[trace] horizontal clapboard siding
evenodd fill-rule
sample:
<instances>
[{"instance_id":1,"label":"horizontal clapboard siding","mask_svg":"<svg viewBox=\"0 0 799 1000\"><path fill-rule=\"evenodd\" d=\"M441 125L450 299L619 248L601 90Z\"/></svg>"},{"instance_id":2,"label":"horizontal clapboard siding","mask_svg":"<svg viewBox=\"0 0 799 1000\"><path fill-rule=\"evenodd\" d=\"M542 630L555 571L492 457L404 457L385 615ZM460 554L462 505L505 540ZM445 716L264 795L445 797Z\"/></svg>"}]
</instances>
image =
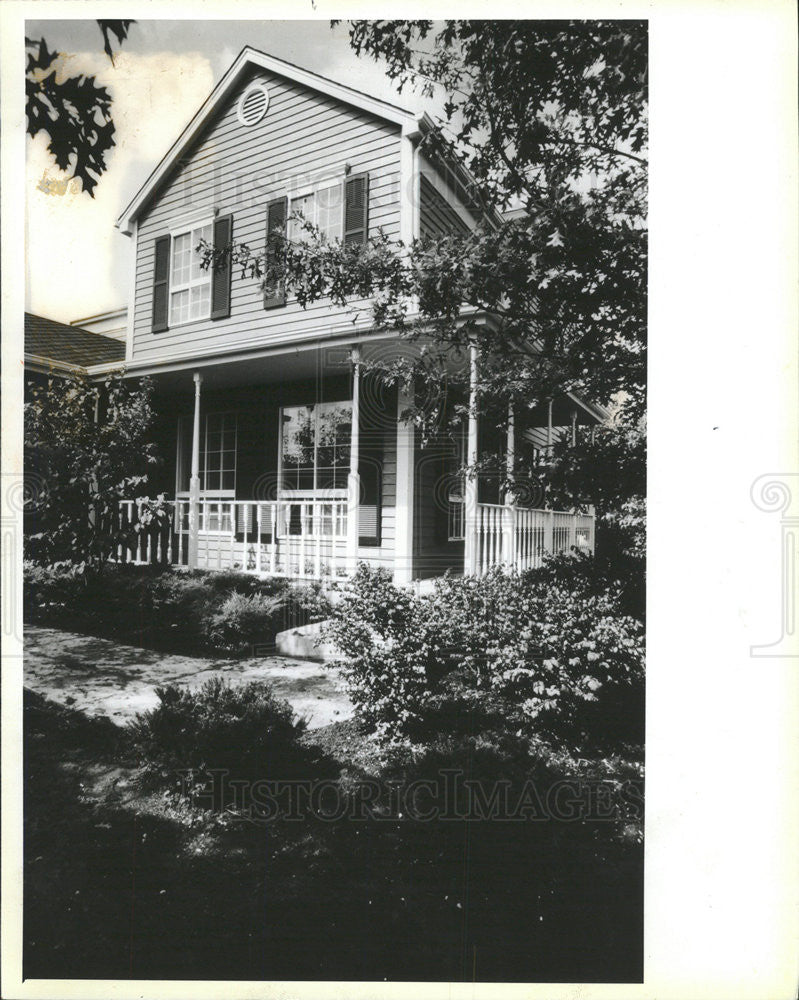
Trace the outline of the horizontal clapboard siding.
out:
<instances>
[{"instance_id":1,"label":"horizontal clapboard siding","mask_svg":"<svg viewBox=\"0 0 799 1000\"><path fill-rule=\"evenodd\" d=\"M369 233L381 228L389 237L400 238L400 128L266 71L256 70L241 85L139 219L132 358L138 361L154 361L189 351L197 356L301 338L350 321L351 313L323 301L303 310L290 298L285 306L265 312L258 282L233 271L229 318L200 321L152 334L152 294L155 241L188 214L203 208L233 214L233 240L260 252L264 246L266 204L271 198L323 176L343 180L346 163L353 173L369 173ZM252 128L241 126L236 115L236 104L241 93L256 79L270 89L270 108L263 120Z\"/></svg>"},{"instance_id":2,"label":"horizontal clapboard siding","mask_svg":"<svg viewBox=\"0 0 799 1000\"><path fill-rule=\"evenodd\" d=\"M547 447L547 427L533 427L524 430L524 438L536 448L543 449ZM552 431L552 442L553 444L570 435L571 431L571 427L559 426L553 426Z\"/></svg>"},{"instance_id":3,"label":"horizontal clapboard siding","mask_svg":"<svg viewBox=\"0 0 799 1000\"><path fill-rule=\"evenodd\" d=\"M419 215L420 235L433 237L455 233L465 234L471 229L456 211L436 189L426 175L422 174L420 178L420 211Z\"/></svg>"},{"instance_id":4,"label":"horizontal clapboard siding","mask_svg":"<svg viewBox=\"0 0 799 1000\"><path fill-rule=\"evenodd\" d=\"M392 422L383 435L382 462L381 517L381 546L359 547L359 557L373 565L383 565L390 569L393 565L395 545L395 528L396 518L395 514L396 494L396 425ZM396 407L392 406L392 413L396 412Z\"/></svg>"}]
</instances>

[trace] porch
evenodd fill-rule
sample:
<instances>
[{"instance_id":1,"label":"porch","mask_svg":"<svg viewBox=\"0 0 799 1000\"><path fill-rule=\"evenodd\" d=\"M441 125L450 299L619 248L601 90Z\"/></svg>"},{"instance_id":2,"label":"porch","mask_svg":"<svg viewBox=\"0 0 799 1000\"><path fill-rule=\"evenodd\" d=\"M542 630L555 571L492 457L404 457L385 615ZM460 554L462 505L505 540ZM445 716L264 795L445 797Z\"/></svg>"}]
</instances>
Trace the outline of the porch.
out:
<instances>
[{"instance_id":1,"label":"porch","mask_svg":"<svg viewBox=\"0 0 799 1000\"><path fill-rule=\"evenodd\" d=\"M504 483L512 482L518 453L525 448L550 446L557 430L575 436L578 422L589 423L587 415L561 405L561 428L553 427L553 405L520 414L509 412L499 426L479 426L476 410L476 361L473 357L470 415L459 441L449 436L426 442L405 415L414 389L387 389L364 362L385 359L398 349L395 342L373 341L278 352L247 361L221 362L155 374L161 448L168 461L146 489L151 499L124 499L119 505L115 558L120 562L171 564L210 570L229 570L307 580L332 580L352 574L360 561L389 569L398 585L449 572L482 575L497 565L520 572L540 565L544 556L575 548L594 551L594 513L581 514L522 503ZM472 466L488 437L503 452L503 468L488 475L462 474L463 465ZM152 502L156 494L172 495L162 505Z\"/></svg>"},{"instance_id":2,"label":"porch","mask_svg":"<svg viewBox=\"0 0 799 1000\"><path fill-rule=\"evenodd\" d=\"M283 576L304 580L332 580L350 575L356 563L347 545L347 503L340 501L220 501L200 499L197 503L196 538L192 540L192 512L189 500L167 501L165 515L151 520L143 502L121 501L119 532L132 538L130 543L119 543L115 556L117 562L190 566L208 570L232 570L264 576ZM594 552L594 515L478 502L474 518L465 518L472 534L465 548L472 560L462 570L480 576L497 566L520 572L540 566L545 555L577 549ZM190 562L189 553L194 546L197 557Z\"/></svg>"}]
</instances>

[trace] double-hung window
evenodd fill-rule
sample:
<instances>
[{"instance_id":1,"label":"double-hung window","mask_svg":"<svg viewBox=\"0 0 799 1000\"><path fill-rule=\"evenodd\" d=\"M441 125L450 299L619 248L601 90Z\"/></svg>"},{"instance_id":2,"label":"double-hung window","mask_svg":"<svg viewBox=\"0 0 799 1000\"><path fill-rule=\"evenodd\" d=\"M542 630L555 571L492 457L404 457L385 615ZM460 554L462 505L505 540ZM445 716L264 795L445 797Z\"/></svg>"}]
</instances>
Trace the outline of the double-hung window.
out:
<instances>
[{"instance_id":1,"label":"double-hung window","mask_svg":"<svg viewBox=\"0 0 799 1000\"><path fill-rule=\"evenodd\" d=\"M207 502L201 506L199 530L203 532L228 532L233 530L233 505L230 501L235 500L237 443L237 413L232 411L206 413L203 417L200 425L199 460L200 496ZM193 418L186 416L179 418L176 493L178 499L189 498L193 425Z\"/></svg>"},{"instance_id":2,"label":"double-hung window","mask_svg":"<svg viewBox=\"0 0 799 1000\"><path fill-rule=\"evenodd\" d=\"M339 181L320 183L311 190L300 193L290 198L289 209L288 239L293 242L304 242L310 240L310 233L303 225L303 220L314 225L328 241L339 239L343 236L344 198L343 184ZM296 218L297 213L301 214L302 218Z\"/></svg>"},{"instance_id":3,"label":"double-hung window","mask_svg":"<svg viewBox=\"0 0 799 1000\"><path fill-rule=\"evenodd\" d=\"M213 224L210 222L172 234L172 246L169 291L169 326L209 318L211 311L213 268L201 269L201 256L194 251L202 239L213 243Z\"/></svg>"},{"instance_id":4,"label":"double-hung window","mask_svg":"<svg viewBox=\"0 0 799 1000\"><path fill-rule=\"evenodd\" d=\"M345 497L349 472L352 408L350 401L283 407L282 412L280 488L283 497Z\"/></svg>"},{"instance_id":5,"label":"double-hung window","mask_svg":"<svg viewBox=\"0 0 799 1000\"><path fill-rule=\"evenodd\" d=\"M237 416L236 411L208 412L202 418L200 425L199 456L200 491L203 496L235 498L236 476ZM176 494L187 496L190 486L190 474L192 447L193 419L189 416L179 417L178 428L178 448Z\"/></svg>"}]
</instances>

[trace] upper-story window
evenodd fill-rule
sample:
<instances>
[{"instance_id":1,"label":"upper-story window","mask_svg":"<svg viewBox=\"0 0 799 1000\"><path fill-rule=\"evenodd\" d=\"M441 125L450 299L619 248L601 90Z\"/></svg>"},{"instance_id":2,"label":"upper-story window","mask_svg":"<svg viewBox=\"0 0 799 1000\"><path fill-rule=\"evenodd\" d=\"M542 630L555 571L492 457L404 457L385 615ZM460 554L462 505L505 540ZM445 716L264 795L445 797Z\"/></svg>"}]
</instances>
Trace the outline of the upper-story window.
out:
<instances>
[{"instance_id":1,"label":"upper-story window","mask_svg":"<svg viewBox=\"0 0 799 1000\"><path fill-rule=\"evenodd\" d=\"M309 241L311 234L303 225L304 220L314 225L326 239L330 241L341 238L343 234L344 209L343 200L343 185L340 181L321 185L312 190L291 198L289 206L290 217L288 227L288 239L294 242ZM296 217L296 213L300 213L302 218Z\"/></svg>"},{"instance_id":2,"label":"upper-story window","mask_svg":"<svg viewBox=\"0 0 799 1000\"><path fill-rule=\"evenodd\" d=\"M172 243L169 310L169 326L201 319L209 318L211 310L212 268L202 269L200 255L194 252L201 240L213 242L213 223L207 223L173 235Z\"/></svg>"}]
</instances>

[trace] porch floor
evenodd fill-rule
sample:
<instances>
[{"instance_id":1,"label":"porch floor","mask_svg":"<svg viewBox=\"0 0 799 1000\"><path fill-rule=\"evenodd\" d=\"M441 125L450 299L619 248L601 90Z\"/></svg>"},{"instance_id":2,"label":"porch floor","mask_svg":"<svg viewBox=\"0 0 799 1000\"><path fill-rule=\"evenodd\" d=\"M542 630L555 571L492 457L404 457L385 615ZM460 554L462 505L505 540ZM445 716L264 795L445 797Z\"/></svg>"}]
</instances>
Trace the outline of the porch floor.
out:
<instances>
[{"instance_id":1,"label":"porch floor","mask_svg":"<svg viewBox=\"0 0 799 1000\"><path fill-rule=\"evenodd\" d=\"M69 705L91 715L103 715L120 725L126 724L138 713L157 706L156 687L174 683L196 688L211 678L220 676L234 683L258 680L270 681L277 695L288 700L296 712L308 719L309 729L319 728L352 717L353 709L334 671L318 663L273 655L246 659L214 659L167 654L117 643L112 640L31 625L25 627L24 650L24 682L27 687L60 703Z\"/></svg>"}]
</instances>

